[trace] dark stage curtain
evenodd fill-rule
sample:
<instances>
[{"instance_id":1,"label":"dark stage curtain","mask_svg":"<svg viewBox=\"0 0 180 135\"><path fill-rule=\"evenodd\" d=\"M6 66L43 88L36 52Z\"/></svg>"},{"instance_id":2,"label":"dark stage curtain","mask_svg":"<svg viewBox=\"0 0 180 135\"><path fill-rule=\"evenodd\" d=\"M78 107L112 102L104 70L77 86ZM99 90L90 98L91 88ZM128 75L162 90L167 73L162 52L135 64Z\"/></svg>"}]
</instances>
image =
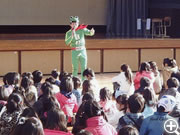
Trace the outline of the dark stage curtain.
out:
<instances>
[{"instance_id":1,"label":"dark stage curtain","mask_svg":"<svg viewBox=\"0 0 180 135\"><path fill-rule=\"evenodd\" d=\"M148 10L148 0L108 0L107 25L107 29L106 33L107 37L111 37L116 38L116 37L125 38L130 38L143 37L145 36L145 32L144 28L145 24L143 23L141 23L141 27L142 26L140 30L137 30L137 20L138 18L142 19L146 19Z\"/></svg>"},{"instance_id":2,"label":"dark stage curtain","mask_svg":"<svg viewBox=\"0 0 180 135\"><path fill-rule=\"evenodd\" d=\"M180 9L180 0L149 0L149 8L156 8L171 9Z\"/></svg>"}]
</instances>

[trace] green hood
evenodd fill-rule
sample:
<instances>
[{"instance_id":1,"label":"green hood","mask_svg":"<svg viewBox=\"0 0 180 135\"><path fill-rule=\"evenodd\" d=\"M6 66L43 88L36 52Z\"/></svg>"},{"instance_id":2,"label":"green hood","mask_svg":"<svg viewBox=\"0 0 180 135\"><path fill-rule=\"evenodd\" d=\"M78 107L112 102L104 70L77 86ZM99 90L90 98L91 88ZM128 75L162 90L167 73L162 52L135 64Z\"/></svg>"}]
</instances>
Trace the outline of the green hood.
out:
<instances>
[{"instance_id":1,"label":"green hood","mask_svg":"<svg viewBox=\"0 0 180 135\"><path fill-rule=\"evenodd\" d=\"M79 17L77 16L71 16L70 19L71 24L73 22L79 22Z\"/></svg>"}]
</instances>

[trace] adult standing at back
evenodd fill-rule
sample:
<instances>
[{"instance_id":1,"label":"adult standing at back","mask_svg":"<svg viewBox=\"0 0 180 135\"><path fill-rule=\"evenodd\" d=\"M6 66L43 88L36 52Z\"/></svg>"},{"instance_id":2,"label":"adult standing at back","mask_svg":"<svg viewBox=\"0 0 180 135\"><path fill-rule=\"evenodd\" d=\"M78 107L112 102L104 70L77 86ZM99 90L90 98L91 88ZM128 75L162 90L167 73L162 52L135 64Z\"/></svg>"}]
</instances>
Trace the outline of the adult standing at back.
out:
<instances>
[{"instance_id":1,"label":"adult standing at back","mask_svg":"<svg viewBox=\"0 0 180 135\"><path fill-rule=\"evenodd\" d=\"M73 76L77 76L78 74L78 69L79 63L80 61L81 71L81 76L83 81L84 79L84 77L82 75L83 71L87 68L87 56L85 44L85 36L93 36L95 32L96 31L92 28L91 30L87 29L87 25L79 25L79 17L77 16L71 16L70 19L70 24L71 28L70 30L66 32L65 41L66 45L69 45L71 47L72 53L72 66L73 72L72 70Z\"/></svg>"}]
</instances>

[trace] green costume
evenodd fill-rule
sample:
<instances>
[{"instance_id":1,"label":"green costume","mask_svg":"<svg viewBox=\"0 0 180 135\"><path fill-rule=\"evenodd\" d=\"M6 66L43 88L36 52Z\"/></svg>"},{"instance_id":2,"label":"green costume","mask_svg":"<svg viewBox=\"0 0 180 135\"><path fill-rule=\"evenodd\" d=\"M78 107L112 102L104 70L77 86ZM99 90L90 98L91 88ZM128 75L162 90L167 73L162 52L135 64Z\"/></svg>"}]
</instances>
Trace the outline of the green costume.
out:
<instances>
[{"instance_id":1,"label":"green costume","mask_svg":"<svg viewBox=\"0 0 180 135\"><path fill-rule=\"evenodd\" d=\"M77 76L78 74L78 69L79 63L80 61L81 71L81 76L83 81L84 79L84 77L82 75L83 71L87 68L87 56L85 44L85 36L93 36L94 34L95 33L86 28L88 26L84 25L79 25L74 31L74 37L73 34L73 29L70 29L70 30L66 32L65 41L66 45L70 45L70 46L72 50L72 62L73 76ZM77 22L79 22L79 18L75 16L70 18L70 23Z\"/></svg>"}]
</instances>

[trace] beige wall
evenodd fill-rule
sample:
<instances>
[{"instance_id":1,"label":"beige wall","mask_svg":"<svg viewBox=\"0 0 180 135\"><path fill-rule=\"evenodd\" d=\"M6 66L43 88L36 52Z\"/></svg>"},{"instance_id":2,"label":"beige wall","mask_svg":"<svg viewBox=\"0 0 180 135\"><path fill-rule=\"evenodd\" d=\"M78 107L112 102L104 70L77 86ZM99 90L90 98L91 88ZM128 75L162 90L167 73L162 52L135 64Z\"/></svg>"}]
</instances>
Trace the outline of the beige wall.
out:
<instances>
[{"instance_id":1,"label":"beige wall","mask_svg":"<svg viewBox=\"0 0 180 135\"><path fill-rule=\"evenodd\" d=\"M82 23L93 25L102 25L106 24L106 22L107 0L1 0L0 3L0 19L1 17L0 25L65 25L69 24L69 17L73 15L79 16L81 20Z\"/></svg>"},{"instance_id":2,"label":"beige wall","mask_svg":"<svg viewBox=\"0 0 180 135\"><path fill-rule=\"evenodd\" d=\"M104 50L104 72L115 72L115 71L119 72L120 70L120 66L123 64L128 64L134 72L135 71L138 69L138 50L136 49L123 49L119 50L115 49L117 50Z\"/></svg>"},{"instance_id":3,"label":"beige wall","mask_svg":"<svg viewBox=\"0 0 180 135\"><path fill-rule=\"evenodd\" d=\"M180 49L176 49L176 59L178 67L180 67Z\"/></svg>"},{"instance_id":4,"label":"beige wall","mask_svg":"<svg viewBox=\"0 0 180 135\"><path fill-rule=\"evenodd\" d=\"M173 58L173 49L142 49L141 52L141 62L148 61L154 61L156 62L159 69L161 70L162 68L163 59L168 57L169 58Z\"/></svg>"},{"instance_id":5,"label":"beige wall","mask_svg":"<svg viewBox=\"0 0 180 135\"><path fill-rule=\"evenodd\" d=\"M130 65L131 69L134 71L138 70L138 60L139 54L137 49L115 49L113 50L104 50L104 62L103 60L104 65L101 65L101 54L100 50L87 50L88 60L88 67L92 68L95 72L101 72L101 66L103 66L104 73L105 72L119 72L120 68L120 65L125 63ZM51 70L56 68L57 69L61 71L61 54L60 50L56 50L58 51L22 51L21 54L21 67L22 73L27 71L31 72L37 69L41 70L44 74L50 74ZM141 49L141 56L140 60L141 62L145 61L149 61L151 60L157 62L157 64L160 70L162 69L162 62L165 57L173 58L174 54L174 53L173 49ZM1 64L0 69L0 77L8 72L13 71L18 72L18 52L10 51L11 52L5 51L7 52L0 52L0 60ZM63 66L64 64L64 70L71 73L72 72L71 57L71 51L69 50L65 50L64 53L64 60ZM176 59L179 66L180 60L180 49L176 49Z\"/></svg>"},{"instance_id":6,"label":"beige wall","mask_svg":"<svg viewBox=\"0 0 180 135\"><path fill-rule=\"evenodd\" d=\"M6 74L7 73L12 71L13 72L18 72L18 54L15 50L15 52L0 52L0 64L1 62L0 67L0 76L2 76Z\"/></svg>"},{"instance_id":7,"label":"beige wall","mask_svg":"<svg viewBox=\"0 0 180 135\"><path fill-rule=\"evenodd\" d=\"M64 71L66 71L70 73L72 72L72 64L71 51L69 50L65 50L64 53L64 68L63 66Z\"/></svg>"},{"instance_id":8,"label":"beige wall","mask_svg":"<svg viewBox=\"0 0 180 135\"><path fill-rule=\"evenodd\" d=\"M101 54L100 50L87 50L88 61L88 65L87 66L92 69L96 72L100 72L101 64L100 66L101 62Z\"/></svg>"},{"instance_id":9,"label":"beige wall","mask_svg":"<svg viewBox=\"0 0 180 135\"><path fill-rule=\"evenodd\" d=\"M60 57L61 52L59 51L23 51L21 55L22 67L22 73L25 72L31 72L38 69L39 71L40 69L43 73L44 74L50 74L53 69L61 70L60 69L61 65L59 64L61 64Z\"/></svg>"}]
</instances>

